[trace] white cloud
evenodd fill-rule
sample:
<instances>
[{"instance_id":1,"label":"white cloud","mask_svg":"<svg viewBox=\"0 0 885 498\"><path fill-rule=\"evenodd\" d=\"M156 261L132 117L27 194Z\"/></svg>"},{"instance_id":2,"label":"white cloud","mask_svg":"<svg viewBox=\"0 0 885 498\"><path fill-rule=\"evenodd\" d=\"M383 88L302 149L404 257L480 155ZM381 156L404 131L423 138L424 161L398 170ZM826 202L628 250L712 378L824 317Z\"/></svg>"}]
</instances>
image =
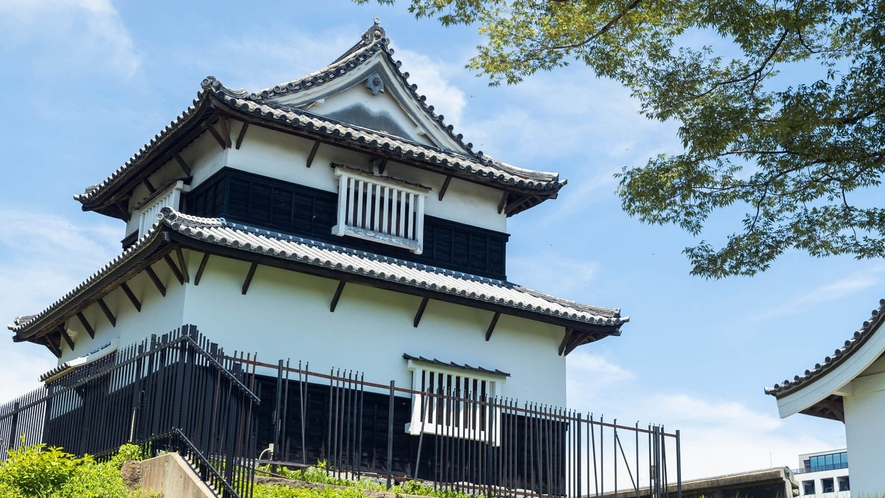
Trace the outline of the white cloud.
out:
<instances>
[{"instance_id":1,"label":"white cloud","mask_svg":"<svg viewBox=\"0 0 885 498\"><path fill-rule=\"evenodd\" d=\"M0 3L0 41L9 48L20 48L27 45L32 69L38 74L53 75L82 71L104 72L109 69L123 77L130 78L138 71L141 61L128 30L110 0L7 0Z\"/></svg>"},{"instance_id":2,"label":"white cloud","mask_svg":"<svg viewBox=\"0 0 885 498\"><path fill-rule=\"evenodd\" d=\"M598 263L594 261L567 257L550 250L523 256L508 256L508 277L512 280L531 288L555 295L572 295L592 282L598 270Z\"/></svg>"},{"instance_id":3,"label":"white cloud","mask_svg":"<svg viewBox=\"0 0 885 498\"><path fill-rule=\"evenodd\" d=\"M119 250L119 239L122 231L110 225L77 226L66 219L54 215L15 210L0 209L0 219L5 220L0 226L0 319L10 324L16 316L39 312L69 291L90 274L113 258ZM37 387L37 376L56 365L55 358L44 348L26 344L14 344L10 342L0 349L0 361L7 369L0 387L0 403Z\"/></svg>"},{"instance_id":4,"label":"white cloud","mask_svg":"<svg viewBox=\"0 0 885 498\"><path fill-rule=\"evenodd\" d=\"M396 49L395 54L397 58L401 58L403 65L403 70L410 74L409 82L417 85L419 94L424 94L429 104L434 106L435 112L444 116L445 122L458 128L466 102L464 92L452 84L447 80L454 74L460 74L465 70L461 67L447 64L442 61L408 49Z\"/></svg>"},{"instance_id":5,"label":"white cloud","mask_svg":"<svg viewBox=\"0 0 885 498\"><path fill-rule=\"evenodd\" d=\"M668 434L680 429L683 479L693 479L782 466L795 467L798 453L844 447L844 430L841 424L811 417L799 416L783 420L776 417L774 399L770 400L770 410L759 411L735 400L718 398L715 394L703 396L691 393L661 389L653 378L638 375L611 358L585 349L578 349L567 358L569 406L584 414L593 413L596 421L602 415L607 423L617 420L619 425L633 427L637 420L641 430L651 424L663 424ZM635 469L635 435L632 431L618 430L631 469ZM640 468L645 468L647 457L647 435L639 434ZM667 457L671 472L675 473L675 443L668 438ZM607 445L602 450L610 468L614 458ZM609 468L605 477L610 487L613 476ZM605 439L612 441L612 429L606 428ZM619 484L623 488L629 480L623 476ZM626 476L626 467L621 467L621 475ZM623 465L623 458L619 453L618 457Z\"/></svg>"},{"instance_id":6,"label":"white cloud","mask_svg":"<svg viewBox=\"0 0 885 498\"><path fill-rule=\"evenodd\" d=\"M881 275L885 270L885 265L880 264L820 286L810 291L768 311L763 317L794 314L804 311L816 305L840 299L880 284L882 280Z\"/></svg>"}]
</instances>

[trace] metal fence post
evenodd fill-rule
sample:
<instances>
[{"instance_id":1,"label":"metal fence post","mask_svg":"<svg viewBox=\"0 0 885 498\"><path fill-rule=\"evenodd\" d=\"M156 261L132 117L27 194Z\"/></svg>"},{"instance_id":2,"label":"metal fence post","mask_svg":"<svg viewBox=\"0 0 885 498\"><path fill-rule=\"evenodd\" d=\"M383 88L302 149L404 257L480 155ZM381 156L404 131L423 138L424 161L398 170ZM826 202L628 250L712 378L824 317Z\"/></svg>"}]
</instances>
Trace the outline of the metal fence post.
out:
<instances>
[{"instance_id":1,"label":"metal fence post","mask_svg":"<svg viewBox=\"0 0 885 498\"><path fill-rule=\"evenodd\" d=\"M681 443L680 430L675 430L676 448L676 455L677 477L677 498L682 498L681 458Z\"/></svg>"},{"instance_id":2,"label":"metal fence post","mask_svg":"<svg viewBox=\"0 0 885 498\"><path fill-rule=\"evenodd\" d=\"M389 403L388 432L387 463L387 489L391 489L392 479L393 442L394 416L394 404L395 380L390 380Z\"/></svg>"}]
</instances>

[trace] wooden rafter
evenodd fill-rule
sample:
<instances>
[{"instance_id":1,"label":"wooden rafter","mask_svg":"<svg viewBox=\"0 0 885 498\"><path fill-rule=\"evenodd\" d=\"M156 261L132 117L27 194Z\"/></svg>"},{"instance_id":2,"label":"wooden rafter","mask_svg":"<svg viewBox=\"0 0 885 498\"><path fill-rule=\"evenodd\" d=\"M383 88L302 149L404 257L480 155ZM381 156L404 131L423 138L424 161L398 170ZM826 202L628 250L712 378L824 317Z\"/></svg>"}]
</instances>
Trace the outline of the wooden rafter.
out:
<instances>
[{"instance_id":1,"label":"wooden rafter","mask_svg":"<svg viewBox=\"0 0 885 498\"><path fill-rule=\"evenodd\" d=\"M142 181L142 182L148 190L150 194L156 193L156 189L147 177L145 177Z\"/></svg>"},{"instance_id":2,"label":"wooden rafter","mask_svg":"<svg viewBox=\"0 0 885 498\"><path fill-rule=\"evenodd\" d=\"M75 348L75 343L66 330L63 325L60 325L58 329L60 335L65 341L68 345L70 350L73 351Z\"/></svg>"},{"instance_id":3,"label":"wooden rafter","mask_svg":"<svg viewBox=\"0 0 885 498\"><path fill-rule=\"evenodd\" d=\"M225 148L231 148L232 144L231 142L230 131L227 121L224 117L219 117L218 122L221 128L221 134L225 144Z\"/></svg>"},{"instance_id":4,"label":"wooden rafter","mask_svg":"<svg viewBox=\"0 0 885 498\"><path fill-rule=\"evenodd\" d=\"M58 346L57 347L51 338L47 336L46 339L46 345L51 352L53 353L56 358L60 358L61 356L61 351Z\"/></svg>"},{"instance_id":5,"label":"wooden rafter","mask_svg":"<svg viewBox=\"0 0 885 498\"><path fill-rule=\"evenodd\" d=\"M116 327L116 318L111 311L105 302L103 298L98 298L97 304L113 327Z\"/></svg>"},{"instance_id":6,"label":"wooden rafter","mask_svg":"<svg viewBox=\"0 0 885 498\"><path fill-rule=\"evenodd\" d=\"M78 319L86 331L90 336L93 340L95 332L91 325L85 317L82 312L78 312L76 315ZM60 328L64 329L63 323Z\"/></svg>"},{"instance_id":7,"label":"wooden rafter","mask_svg":"<svg viewBox=\"0 0 885 498\"><path fill-rule=\"evenodd\" d=\"M315 158L317 152L320 145L320 141L315 141L308 156L306 163L306 168L310 168Z\"/></svg>"},{"instance_id":8,"label":"wooden rafter","mask_svg":"<svg viewBox=\"0 0 885 498\"><path fill-rule=\"evenodd\" d=\"M497 212L500 214L503 210L505 206L509 194L508 192L504 192L498 204L497 208Z\"/></svg>"},{"instance_id":9,"label":"wooden rafter","mask_svg":"<svg viewBox=\"0 0 885 498\"><path fill-rule=\"evenodd\" d=\"M141 310L141 303L134 294L131 289L125 281L120 286L124 293L139 313Z\"/></svg>"},{"instance_id":10,"label":"wooden rafter","mask_svg":"<svg viewBox=\"0 0 885 498\"><path fill-rule=\"evenodd\" d=\"M222 149L227 149L227 143L217 131L214 126L211 125L206 128L215 139Z\"/></svg>"},{"instance_id":11,"label":"wooden rafter","mask_svg":"<svg viewBox=\"0 0 885 498\"><path fill-rule=\"evenodd\" d=\"M184 277L182 273L172 259L168 253L163 256L163 259L181 285L183 285L185 281Z\"/></svg>"},{"instance_id":12,"label":"wooden rafter","mask_svg":"<svg viewBox=\"0 0 885 498\"><path fill-rule=\"evenodd\" d=\"M453 177L451 176L447 176L441 188L438 197L438 201L442 201L450 184Z\"/></svg>"},{"instance_id":13,"label":"wooden rafter","mask_svg":"<svg viewBox=\"0 0 885 498\"><path fill-rule=\"evenodd\" d=\"M206 252L202 258L195 277L194 284L195 286L199 285L201 279L206 266L210 257L210 253Z\"/></svg>"},{"instance_id":14,"label":"wooden rafter","mask_svg":"<svg viewBox=\"0 0 885 498\"><path fill-rule=\"evenodd\" d=\"M178 152L174 153L174 158L180 167L187 176L192 176L192 172L190 167L188 165L180 155Z\"/></svg>"},{"instance_id":15,"label":"wooden rafter","mask_svg":"<svg viewBox=\"0 0 885 498\"><path fill-rule=\"evenodd\" d=\"M384 174L386 167L388 163L388 159L386 157L381 159L379 166L379 174Z\"/></svg>"},{"instance_id":16,"label":"wooden rafter","mask_svg":"<svg viewBox=\"0 0 885 498\"><path fill-rule=\"evenodd\" d=\"M235 144L235 149L239 150L242 144L246 134L246 132L249 126L249 123L244 122L240 130Z\"/></svg>"},{"instance_id":17,"label":"wooden rafter","mask_svg":"<svg viewBox=\"0 0 885 498\"><path fill-rule=\"evenodd\" d=\"M166 295L166 288L155 272L150 266L146 266L145 270L151 280L164 298Z\"/></svg>"},{"instance_id":18,"label":"wooden rafter","mask_svg":"<svg viewBox=\"0 0 885 498\"><path fill-rule=\"evenodd\" d=\"M246 295L251 284L253 278L259 263L253 262L250 267L242 287L242 295Z\"/></svg>"},{"instance_id":19,"label":"wooden rafter","mask_svg":"<svg viewBox=\"0 0 885 498\"><path fill-rule=\"evenodd\" d=\"M337 287L330 305L330 312L334 312L336 309L340 298L345 286L346 281L341 280Z\"/></svg>"},{"instance_id":20,"label":"wooden rafter","mask_svg":"<svg viewBox=\"0 0 885 498\"><path fill-rule=\"evenodd\" d=\"M558 352L559 355L562 356L572 336L575 331L573 328L566 328L565 331L564 336L559 347Z\"/></svg>"},{"instance_id":21,"label":"wooden rafter","mask_svg":"<svg viewBox=\"0 0 885 498\"><path fill-rule=\"evenodd\" d=\"M493 333L501 314L501 313L496 311L491 321L486 333L485 338L486 341L489 341Z\"/></svg>"},{"instance_id":22,"label":"wooden rafter","mask_svg":"<svg viewBox=\"0 0 885 498\"><path fill-rule=\"evenodd\" d=\"M180 246L175 248L175 250L179 266L184 277L184 281L188 283L190 282L189 276L189 272L188 270L186 261L184 257L183 252Z\"/></svg>"},{"instance_id":23,"label":"wooden rafter","mask_svg":"<svg viewBox=\"0 0 885 498\"><path fill-rule=\"evenodd\" d=\"M417 328L422 318L426 308L429 301L429 297L424 297L422 300L414 319L413 323L413 327Z\"/></svg>"},{"instance_id":24,"label":"wooden rafter","mask_svg":"<svg viewBox=\"0 0 885 498\"><path fill-rule=\"evenodd\" d=\"M505 212L506 215L509 216L522 206L528 201L535 197L529 196L525 196L518 201L507 206Z\"/></svg>"}]
</instances>

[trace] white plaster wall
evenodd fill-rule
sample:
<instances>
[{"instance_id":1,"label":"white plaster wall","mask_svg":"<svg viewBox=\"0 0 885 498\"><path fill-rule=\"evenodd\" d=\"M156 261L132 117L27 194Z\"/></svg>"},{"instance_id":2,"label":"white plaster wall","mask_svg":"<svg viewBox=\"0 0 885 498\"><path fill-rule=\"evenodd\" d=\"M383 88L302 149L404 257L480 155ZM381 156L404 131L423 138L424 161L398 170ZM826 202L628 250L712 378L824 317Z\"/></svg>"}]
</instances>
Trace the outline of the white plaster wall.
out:
<instances>
[{"instance_id":1,"label":"white plaster wall","mask_svg":"<svg viewBox=\"0 0 885 498\"><path fill-rule=\"evenodd\" d=\"M152 266L166 287L167 293L165 298L143 272L127 283L142 305L141 313L137 311L120 288L113 291L103 299L116 318L116 327L112 326L96 303L82 312L95 331L95 339L91 338L76 317L68 320L67 326L75 344L75 348L72 352L66 343L62 340L62 354L58 364L82 356L116 338L120 339L120 348L139 342L152 334L161 335L181 326L182 322L185 289L171 273L165 263L161 261Z\"/></svg>"},{"instance_id":2,"label":"white plaster wall","mask_svg":"<svg viewBox=\"0 0 885 498\"><path fill-rule=\"evenodd\" d=\"M223 167L227 161L227 150L221 148L216 140L206 131L193 142L180 152L180 156L190 168L193 176L192 186L198 185ZM159 170L150 176L151 183L156 188L171 180L184 177L186 174L177 161L173 159L164 164ZM132 212L150 193L145 184L140 184L134 189L127 208ZM139 225L138 217L132 216L126 225L125 234L128 235L137 230ZM235 134L231 140L235 139Z\"/></svg>"},{"instance_id":3,"label":"white plaster wall","mask_svg":"<svg viewBox=\"0 0 885 498\"><path fill-rule=\"evenodd\" d=\"M845 416L846 437L851 475L851 495L857 497L864 497L864 493L878 497L885 493L885 443L885 391L878 390L861 395L843 397Z\"/></svg>"},{"instance_id":4,"label":"white plaster wall","mask_svg":"<svg viewBox=\"0 0 885 498\"><path fill-rule=\"evenodd\" d=\"M214 256L209 261L199 286L187 285L183 323L196 324L201 332L230 352L234 350L257 353L260 361L275 363L280 359L309 361L311 371L328 372L332 367L365 372L367 380L383 384L395 379L398 386L410 387L411 379L403 353L501 370L511 374L503 388L504 396L561 406L566 404L565 358L557 355L564 328L502 315L490 342L485 341L485 333L493 313L431 300L417 329L412 323L421 298L355 284L347 284L335 312L331 314L329 306L338 281L262 266L258 268L247 294L243 296L240 291L250 264ZM199 254L190 255L190 269L199 266Z\"/></svg>"}]
</instances>

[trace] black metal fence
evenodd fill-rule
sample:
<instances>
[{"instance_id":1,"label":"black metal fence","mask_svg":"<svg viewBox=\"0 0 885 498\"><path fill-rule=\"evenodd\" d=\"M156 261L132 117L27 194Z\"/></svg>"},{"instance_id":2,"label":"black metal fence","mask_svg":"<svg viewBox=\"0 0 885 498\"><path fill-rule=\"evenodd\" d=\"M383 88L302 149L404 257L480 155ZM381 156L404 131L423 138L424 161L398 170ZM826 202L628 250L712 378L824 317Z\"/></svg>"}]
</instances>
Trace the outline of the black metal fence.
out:
<instances>
[{"instance_id":1,"label":"black metal fence","mask_svg":"<svg viewBox=\"0 0 885 498\"><path fill-rule=\"evenodd\" d=\"M680 434L666 432L662 426L628 426L571 410L491 396L482 382L468 381L469 377L439 373L419 389L369 382L356 372L335 370L325 374L310 371L308 366L289 362L261 363L254 355L228 355L197 333L195 326L186 326L81 367L0 408L0 457L21 444L47 443L77 454L107 455L126 442L148 444L153 453L172 450L185 456L201 477L223 496L250 498L257 464L309 467L324 461L327 472L344 479L372 478L388 485L408 480L422 481L439 489L491 496L583 497L607 495L615 491L637 493L646 488L654 498L667 496L674 482L681 498Z\"/></svg>"},{"instance_id":2,"label":"black metal fence","mask_svg":"<svg viewBox=\"0 0 885 498\"><path fill-rule=\"evenodd\" d=\"M0 458L5 458L7 451L23 444L45 443L78 455L89 453L99 457L110 454L125 443L143 444L153 452L172 451L182 454L205 481L224 497L251 497L255 457L255 407L260 400L253 392L256 373L247 371L238 359L224 356L223 351L200 335L194 326L185 326L160 337L155 336L75 370L0 408Z\"/></svg>"},{"instance_id":3,"label":"black metal fence","mask_svg":"<svg viewBox=\"0 0 885 498\"><path fill-rule=\"evenodd\" d=\"M677 496L681 497L680 431L668 432L661 425L619 425L616 420L605 421L603 417L540 404L489 396L474 383L456 382L456 376L439 376L430 390L416 390L394 385L368 382L360 372L334 370L325 374L310 371L308 365L293 366L291 362L263 363L252 358L247 365L258 369L257 381L263 394L259 417L263 421L257 434L259 448L274 447L273 456L263 463L299 467L326 461L326 468L337 477L352 479L371 477L387 483L410 480L424 481L439 489L491 495L583 497L650 488L652 498L669 496L674 483Z\"/></svg>"}]
</instances>

